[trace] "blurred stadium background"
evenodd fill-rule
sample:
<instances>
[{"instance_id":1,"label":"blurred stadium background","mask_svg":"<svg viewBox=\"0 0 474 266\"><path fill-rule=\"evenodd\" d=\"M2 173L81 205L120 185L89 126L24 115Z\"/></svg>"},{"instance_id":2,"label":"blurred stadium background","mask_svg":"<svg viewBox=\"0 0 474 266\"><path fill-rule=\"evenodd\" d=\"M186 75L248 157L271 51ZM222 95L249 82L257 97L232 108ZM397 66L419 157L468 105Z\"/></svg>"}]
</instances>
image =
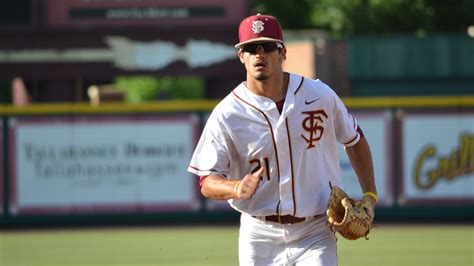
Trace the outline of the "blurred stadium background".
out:
<instances>
[{"instance_id":1,"label":"blurred stadium background","mask_svg":"<svg viewBox=\"0 0 474 266\"><path fill-rule=\"evenodd\" d=\"M244 79L244 70L236 57L237 25L243 17L259 12L277 16L283 25L288 51L287 70L323 80L339 94L363 127L372 148L380 200L376 220L379 225L368 241L350 242L339 240L340 265L474 265L474 21L472 0L362 0L358 1L304 0L287 1L255 0L93 0L17 0L0 3L0 265L236 265L238 214L224 203L206 200L200 195L196 178L185 171L203 125L214 105ZM355 197L360 195L355 176L341 148L341 165L345 188Z\"/></svg>"}]
</instances>

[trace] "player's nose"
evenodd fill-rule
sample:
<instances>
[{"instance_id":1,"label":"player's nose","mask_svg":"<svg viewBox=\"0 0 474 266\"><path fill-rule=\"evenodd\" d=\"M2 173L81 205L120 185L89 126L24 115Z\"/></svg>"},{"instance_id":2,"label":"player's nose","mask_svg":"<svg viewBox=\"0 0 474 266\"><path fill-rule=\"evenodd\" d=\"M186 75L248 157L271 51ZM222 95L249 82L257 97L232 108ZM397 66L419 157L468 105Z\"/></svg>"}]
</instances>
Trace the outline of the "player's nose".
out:
<instances>
[{"instance_id":1,"label":"player's nose","mask_svg":"<svg viewBox=\"0 0 474 266\"><path fill-rule=\"evenodd\" d=\"M258 45L255 53L260 55L265 53L265 51L263 47L264 46L259 45L259 47Z\"/></svg>"}]
</instances>

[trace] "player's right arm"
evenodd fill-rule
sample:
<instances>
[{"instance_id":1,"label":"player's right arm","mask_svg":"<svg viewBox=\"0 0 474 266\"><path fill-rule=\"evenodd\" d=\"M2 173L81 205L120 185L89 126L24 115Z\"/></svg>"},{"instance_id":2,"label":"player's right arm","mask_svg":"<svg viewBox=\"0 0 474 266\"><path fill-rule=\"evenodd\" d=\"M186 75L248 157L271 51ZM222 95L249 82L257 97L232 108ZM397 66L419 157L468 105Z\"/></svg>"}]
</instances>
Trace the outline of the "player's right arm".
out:
<instances>
[{"instance_id":1,"label":"player's right arm","mask_svg":"<svg viewBox=\"0 0 474 266\"><path fill-rule=\"evenodd\" d=\"M217 175L210 175L204 178L201 188L201 192L206 198L213 199L223 200L232 199L249 199L254 195L260 181L260 176L262 176L265 171L263 167L253 173L247 175L240 180L230 180Z\"/></svg>"}]
</instances>

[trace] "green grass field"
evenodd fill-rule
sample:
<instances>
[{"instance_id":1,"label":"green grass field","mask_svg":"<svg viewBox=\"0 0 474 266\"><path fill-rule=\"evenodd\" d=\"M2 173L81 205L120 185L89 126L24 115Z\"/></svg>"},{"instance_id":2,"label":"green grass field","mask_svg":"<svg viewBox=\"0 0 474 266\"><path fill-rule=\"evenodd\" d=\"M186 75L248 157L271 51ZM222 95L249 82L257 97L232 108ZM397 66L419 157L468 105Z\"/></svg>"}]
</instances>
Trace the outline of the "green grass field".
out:
<instances>
[{"instance_id":1,"label":"green grass field","mask_svg":"<svg viewBox=\"0 0 474 266\"><path fill-rule=\"evenodd\" d=\"M15 266L19 265L32 266L40 265L49 266L70 265L79 266L126 265L130 266L147 265L237 265L237 246L238 228L234 226L213 228L212 227L190 227L119 228L109 229L80 229L33 231L0 231L0 266ZM474 226L395 226L381 225L372 231L369 240L346 241L338 237L338 252L341 266L358 266L393 265L412 266L429 265L470 266L474 265Z\"/></svg>"}]
</instances>

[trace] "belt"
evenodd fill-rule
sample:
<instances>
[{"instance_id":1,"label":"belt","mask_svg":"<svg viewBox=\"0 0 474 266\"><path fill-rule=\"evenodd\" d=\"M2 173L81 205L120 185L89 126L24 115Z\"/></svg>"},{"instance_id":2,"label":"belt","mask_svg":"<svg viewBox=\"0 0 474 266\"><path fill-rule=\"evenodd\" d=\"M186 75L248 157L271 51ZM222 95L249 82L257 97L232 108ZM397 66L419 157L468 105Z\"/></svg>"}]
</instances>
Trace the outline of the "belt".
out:
<instances>
[{"instance_id":1,"label":"belt","mask_svg":"<svg viewBox=\"0 0 474 266\"><path fill-rule=\"evenodd\" d=\"M252 216L252 217L265 221L273 222L281 224L294 224L302 222L308 220L312 220L321 216L323 215L317 215L313 217L297 217L290 215L285 215L281 216L277 215L271 215L269 216Z\"/></svg>"}]
</instances>

